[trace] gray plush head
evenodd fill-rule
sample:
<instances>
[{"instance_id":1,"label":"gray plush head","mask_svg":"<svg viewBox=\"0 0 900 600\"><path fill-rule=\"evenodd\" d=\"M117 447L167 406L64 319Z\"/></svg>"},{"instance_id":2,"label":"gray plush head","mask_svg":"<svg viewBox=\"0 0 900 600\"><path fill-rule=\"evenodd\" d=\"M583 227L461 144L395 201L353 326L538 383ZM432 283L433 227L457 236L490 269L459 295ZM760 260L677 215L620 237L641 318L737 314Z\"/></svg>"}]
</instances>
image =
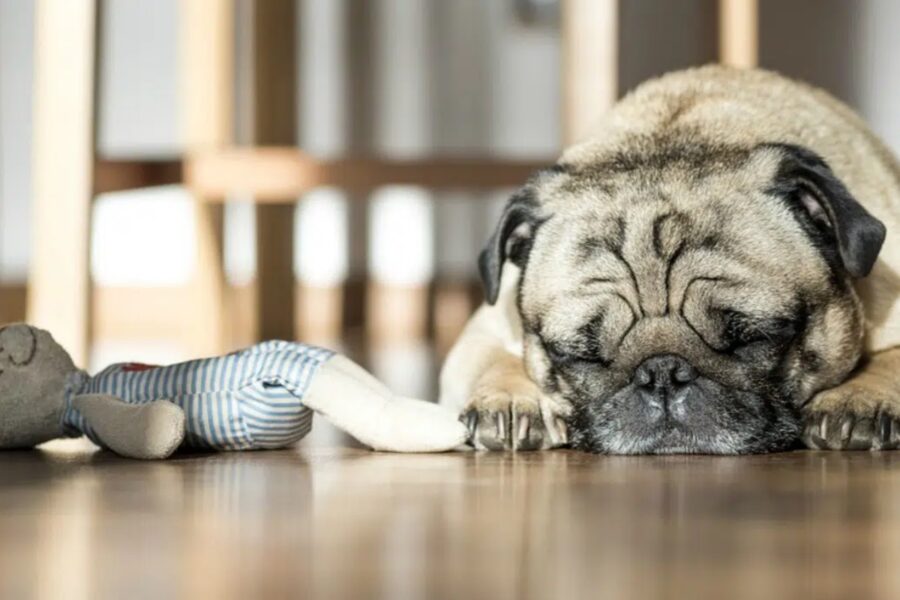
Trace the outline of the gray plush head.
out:
<instances>
[{"instance_id":1,"label":"gray plush head","mask_svg":"<svg viewBox=\"0 0 900 600\"><path fill-rule=\"evenodd\" d=\"M20 448L30 447L60 436L60 419L64 404L64 387L67 376L76 370L70 356L46 331L22 323L8 325L0 328L0 448Z\"/></svg>"}]
</instances>

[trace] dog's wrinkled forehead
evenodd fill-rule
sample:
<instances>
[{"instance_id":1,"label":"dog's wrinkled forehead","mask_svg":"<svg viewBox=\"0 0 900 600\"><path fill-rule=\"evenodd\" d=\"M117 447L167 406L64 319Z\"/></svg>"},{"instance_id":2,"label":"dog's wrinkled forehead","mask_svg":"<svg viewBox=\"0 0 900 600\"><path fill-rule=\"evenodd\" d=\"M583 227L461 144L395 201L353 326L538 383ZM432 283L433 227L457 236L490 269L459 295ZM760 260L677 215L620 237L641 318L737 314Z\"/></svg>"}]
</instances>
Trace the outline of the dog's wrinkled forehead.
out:
<instances>
[{"instance_id":1,"label":"dog's wrinkled forehead","mask_svg":"<svg viewBox=\"0 0 900 600\"><path fill-rule=\"evenodd\" d=\"M635 313L665 314L692 278L724 279L758 288L782 283L787 276L798 285L816 285L827 276L827 269L781 201L767 195L777 166L777 162L762 154L697 170L692 162L660 163L665 166L629 165L610 168L604 164L573 167L560 176L543 180L536 190L548 215L533 244L523 286L523 311L528 314L543 313L565 296L567 304L592 301L595 291L612 289L627 298ZM788 253L795 261L783 260Z\"/></svg>"}]
</instances>

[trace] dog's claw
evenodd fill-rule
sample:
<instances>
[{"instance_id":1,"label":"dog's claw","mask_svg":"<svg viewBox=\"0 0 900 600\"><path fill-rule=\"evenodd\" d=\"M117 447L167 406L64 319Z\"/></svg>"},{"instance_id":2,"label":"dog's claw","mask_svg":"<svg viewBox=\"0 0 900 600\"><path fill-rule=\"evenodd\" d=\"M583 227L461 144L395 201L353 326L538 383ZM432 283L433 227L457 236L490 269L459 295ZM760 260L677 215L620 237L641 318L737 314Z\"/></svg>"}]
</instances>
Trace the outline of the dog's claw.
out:
<instances>
[{"instance_id":1,"label":"dog's claw","mask_svg":"<svg viewBox=\"0 0 900 600\"><path fill-rule=\"evenodd\" d=\"M804 428L803 439L807 446L814 449L829 450L888 450L900 447L900 422L889 412L882 409L870 416L853 414L848 412L815 414L810 415Z\"/></svg>"},{"instance_id":2,"label":"dog's claw","mask_svg":"<svg viewBox=\"0 0 900 600\"><path fill-rule=\"evenodd\" d=\"M895 449L897 446L896 431L898 429L895 425L895 420L888 413L881 411L876 418L876 438L879 444L879 449Z\"/></svg>"},{"instance_id":3,"label":"dog's claw","mask_svg":"<svg viewBox=\"0 0 900 600\"><path fill-rule=\"evenodd\" d=\"M523 415L518 418L517 429L514 450L536 450L543 447L544 440L546 433L541 419L539 415Z\"/></svg>"},{"instance_id":4,"label":"dog's claw","mask_svg":"<svg viewBox=\"0 0 900 600\"><path fill-rule=\"evenodd\" d=\"M521 441L527 438L529 430L530 424L530 420L528 415L523 415L519 417L516 434L517 441Z\"/></svg>"},{"instance_id":5,"label":"dog's claw","mask_svg":"<svg viewBox=\"0 0 900 600\"><path fill-rule=\"evenodd\" d=\"M856 420L853 415L847 415L841 420L840 437L840 441L839 448L843 449L847 447L850 441L854 425Z\"/></svg>"},{"instance_id":6,"label":"dog's claw","mask_svg":"<svg viewBox=\"0 0 900 600\"><path fill-rule=\"evenodd\" d=\"M814 449L824 450L829 448L823 433L826 429L822 426L825 424L825 415L813 415L809 417L804 429L803 439L807 446Z\"/></svg>"},{"instance_id":7,"label":"dog's claw","mask_svg":"<svg viewBox=\"0 0 900 600\"><path fill-rule=\"evenodd\" d=\"M863 450L875 448L876 439L875 438L875 427L874 420L870 418L864 418L862 419L857 419L854 425L849 442L847 446L847 450Z\"/></svg>"},{"instance_id":8,"label":"dog's claw","mask_svg":"<svg viewBox=\"0 0 900 600\"><path fill-rule=\"evenodd\" d=\"M508 443L509 433L509 415L503 411L495 415L496 421L497 437L507 443Z\"/></svg>"},{"instance_id":9,"label":"dog's claw","mask_svg":"<svg viewBox=\"0 0 900 600\"><path fill-rule=\"evenodd\" d=\"M891 449L897 449L900 445L900 422L897 421L897 419L892 418L888 415L891 421L891 427L889 436L888 440Z\"/></svg>"},{"instance_id":10,"label":"dog's claw","mask_svg":"<svg viewBox=\"0 0 900 600\"><path fill-rule=\"evenodd\" d=\"M555 419L556 429L559 434L559 437L562 444L568 444L568 430L567 426L565 422L562 418L558 417Z\"/></svg>"},{"instance_id":11,"label":"dog's claw","mask_svg":"<svg viewBox=\"0 0 900 600\"><path fill-rule=\"evenodd\" d=\"M551 417L551 422L548 424L547 429L551 439L556 446L568 444L567 427L564 420L560 417Z\"/></svg>"},{"instance_id":12,"label":"dog's claw","mask_svg":"<svg viewBox=\"0 0 900 600\"><path fill-rule=\"evenodd\" d=\"M461 419L468 431L470 445L483 450L509 450L518 451L537 450L548 446L544 443L550 439L540 414L535 413L517 414L512 410L492 412L473 408L463 413Z\"/></svg>"},{"instance_id":13,"label":"dog's claw","mask_svg":"<svg viewBox=\"0 0 900 600\"><path fill-rule=\"evenodd\" d=\"M827 448L827 437L829 421L828 414L823 414L819 420L818 429L818 436L824 443Z\"/></svg>"},{"instance_id":14,"label":"dog's claw","mask_svg":"<svg viewBox=\"0 0 900 600\"><path fill-rule=\"evenodd\" d=\"M476 411L471 410L463 414L462 420L468 432L468 441L471 443L474 437L478 420L478 416Z\"/></svg>"}]
</instances>

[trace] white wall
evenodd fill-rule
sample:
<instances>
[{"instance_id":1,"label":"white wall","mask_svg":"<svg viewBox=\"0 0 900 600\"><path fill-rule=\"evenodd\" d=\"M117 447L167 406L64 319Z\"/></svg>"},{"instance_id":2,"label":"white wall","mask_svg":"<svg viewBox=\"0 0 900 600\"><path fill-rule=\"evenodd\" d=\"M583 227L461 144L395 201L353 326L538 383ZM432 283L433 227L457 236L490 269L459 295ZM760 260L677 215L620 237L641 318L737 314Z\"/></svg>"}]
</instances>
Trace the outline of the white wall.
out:
<instances>
[{"instance_id":1,"label":"white wall","mask_svg":"<svg viewBox=\"0 0 900 600\"><path fill-rule=\"evenodd\" d=\"M28 199L30 195L31 113L33 14L31 3L18 0L0 0L0 280L22 280L26 277L30 240L28 224L30 216Z\"/></svg>"},{"instance_id":2,"label":"white wall","mask_svg":"<svg viewBox=\"0 0 900 600\"><path fill-rule=\"evenodd\" d=\"M102 7L101 26L101 71L99 101L102 108L97 141L100 154L120 157L137 156L167 156L177 154L181 147L177 88L178 74L178 0L115 0L98 3Z\"/></svg>"}]
</instances>

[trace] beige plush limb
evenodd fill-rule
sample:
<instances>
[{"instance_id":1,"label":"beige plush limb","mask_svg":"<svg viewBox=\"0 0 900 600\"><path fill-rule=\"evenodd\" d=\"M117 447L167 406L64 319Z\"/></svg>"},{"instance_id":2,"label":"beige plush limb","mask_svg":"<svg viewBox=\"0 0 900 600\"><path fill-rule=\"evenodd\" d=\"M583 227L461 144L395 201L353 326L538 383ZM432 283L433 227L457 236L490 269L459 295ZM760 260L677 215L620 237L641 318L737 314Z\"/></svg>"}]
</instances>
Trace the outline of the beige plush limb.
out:
<instances>
[{"instance_id":1,"label":"beige plush limb","mask_svg":"<svg viewBox=\"0 0 900 600\"><path fill-rule=\"evenodd\" d=\"M429 402L396 396L384 385L348 358L336 355L321 366L302 402L327 418L334 424L361 442L377 450L401 452L433 452L450 450L464 443L467 432L454 411Z\"/></svg>"},{"instance_id":2,"label":"beige plush limb","mask_svg":"<svg viewBox=\"0 0 900 600\"><path fill-rule=\"evenodd\" d=\"M183 441L185 433L185 415L181 408L171 402L163 400L145 404L128 404L113 395L93 394L76 396L73 400L73 406L78 410L105 445L118 454L127 457L141 459L162 459L172 454Z\"/></svg>"}]
</instances>

